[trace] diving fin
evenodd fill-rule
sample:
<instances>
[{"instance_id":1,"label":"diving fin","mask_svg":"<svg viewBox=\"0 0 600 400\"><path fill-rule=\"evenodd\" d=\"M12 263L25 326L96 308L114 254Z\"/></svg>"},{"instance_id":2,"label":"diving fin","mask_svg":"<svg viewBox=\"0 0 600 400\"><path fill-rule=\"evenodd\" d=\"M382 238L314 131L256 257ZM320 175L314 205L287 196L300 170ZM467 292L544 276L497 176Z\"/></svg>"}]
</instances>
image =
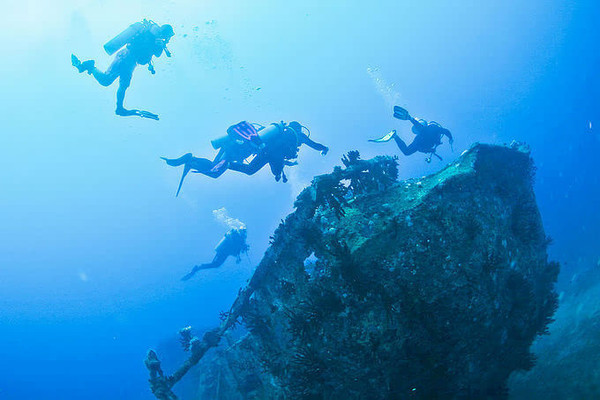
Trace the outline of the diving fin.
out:
<instances>
[{"instance_id":1,"label":"diving fin","mask_svg":"<svg viewBox=\"0 0 600 400\"><path fill-rule=\"evenodd\" d=\"M148 111L140 110L135 110L135 115L136 115L142 118L146 118L156 120L158 121L159 120L159 116L156 114L152 113Z\"/></svg>"},{"instance_id":2,"label":"diving fin","mask_svg":"<svg viewBox=\"0 0 600 400\"><path fill-rule=\"evenodd\" d=\"M96 66L94 60L89 60L82 62L73 54L71 56L71 61L73 66L77 69L79 73L86 72L90 75L92 73L92 69Z\"/></svg>"},{"instance_id":3,"label":"diving fin","mask_svg":"<svg viewBox=\"0 0 600 400\"><path fill-rule=\"evenodd\" d=\"M401 120L408 120L411 118L410 115L407 110L403 108L398 106L394 106L394 117Z\"/></svg>"},{"instance_id":4,"label":"diving fin","mask_svg":"<svg viewBox=\"0 0 600 400\"><path fill-rule=\"evenodd\" d=\"M382 143L390 141L396 134L396 130L391 130L390 132L383 136L379 138L375 139L370 139L368 140L369 142Z\"/></svg>"},{"instance_id":5,"label":"diving fin","mask_svg":"<svg viewBox=\"0 0 600 400\"><path fill-rule=\"evenodd\" d=\"M199 268L196 266L194 266L191 272L190 272L181 278L181 281L186 281L193 277L198 270Z\"/></svg>"},{"instance_id":6,"label":"diving fin","mask_svg":"<svg viewBox=\"0 0 600 400\"><path fill-rule=\"evenodd\" d=\"M72 65L78 69L79 69L80 65L81 65L81 61L73 54L71 54L71 59Z\"/></svg>"},{"instance_id":7,"label":"diving fin","mask_svg":"<svg viewBox=\"0 0 600 400\"><path fill-rule=\"evenodd\" d=\"M192 157L192 153L187 153L182 156L178 158L172 159L171 159L164 157L159 157L163 160L170 166L177 167L188 162Z\"/></svg>"},{"instance_id":8,"label":"diving fin","mask_svg":"<svg viewBox=\"0 0 600 400\"><path fill-rule=\"evenodd\" d=\"M191 168L192 167L189 167L187 163L184 165L184 169L180 181L176 195L177 198L179 194L184 180L186 176L189 172Z\"/></svg>"}]
</instances>

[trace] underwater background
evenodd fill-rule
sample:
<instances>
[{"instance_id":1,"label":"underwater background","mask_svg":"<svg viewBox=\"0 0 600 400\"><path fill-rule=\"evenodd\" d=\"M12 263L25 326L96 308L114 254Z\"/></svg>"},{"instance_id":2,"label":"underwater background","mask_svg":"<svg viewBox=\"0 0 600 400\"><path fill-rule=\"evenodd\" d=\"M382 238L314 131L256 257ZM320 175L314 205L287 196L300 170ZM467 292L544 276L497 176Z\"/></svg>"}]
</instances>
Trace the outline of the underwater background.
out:
<instances>
[{"instance_id":1,"label":"underwater background","mask_svg":"<svg viewBox=\"0 0 600 400\"><path fill-rule=\"evenodd\" d=\"M0 399L152 399L143 362L147 349L172 340L181 326L208 328L219 324L219 312L228 309L267 247L270 234L292 209L294 199L316 174L329 173L345 152L357 148L365 159L381 154L400 154L395 145L374 145L365 141L396 128L405 140L413 137L407 126L390 117L393 104L407 107L414 115L440 122L455 134L454 153L445 145L439 149L444 161L425 162L422 154L399 158L399 179L434 173L477 141L488 143L528 142L537 167L535 191L546 231L553 239L549 257L562 263L557 291L569 293L589 271L600 269L599 117L600 65L598 46L600 6L596 1L374 1L134 1L2 1L7 33L0 70L1 101L0 182ZM288 169L289 183L277 183L266 169L251 177L229 171L216 181L201 175L188 176L179 198L174 196L181 171L166 166L159 156L178 156L189 151L201 157L215 154L209 142L243 119L264 124L281 120L297 120L310 127L312 138L331 147L327 157L303 148L298 166ZM126 96L126 106L160 113L161 121L114 116L115 87L103 88L86 75L78 75L70 63L70 53L95 60L101 69L111 62L101 45L142 17L173 25L176 35L168 46L174 57L155 59L156 76L139 66ZM203 271L188 283L179 280L193 265L209 261L226 228L211 212L222 207L247 225L250 255L237 265L231 259L220 269ZM585 303L594 315L600 304L592 301Z\"/></svg>"}]
</instances>

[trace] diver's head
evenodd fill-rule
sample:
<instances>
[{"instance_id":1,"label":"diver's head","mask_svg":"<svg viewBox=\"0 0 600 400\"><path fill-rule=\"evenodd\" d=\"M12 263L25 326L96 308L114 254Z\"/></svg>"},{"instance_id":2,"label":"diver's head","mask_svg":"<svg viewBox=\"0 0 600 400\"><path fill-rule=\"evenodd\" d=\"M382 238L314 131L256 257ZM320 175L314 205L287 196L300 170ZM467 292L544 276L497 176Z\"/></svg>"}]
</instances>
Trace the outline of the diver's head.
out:
<instances>
[{"instance_id":1,"label":"diver's head","mask_svg":"<svg viewBox=\"0 0 600 400\"><path fill-rule=\"evenodd\" d=\"M158 37L167 41L169 41L174 35L174 31L172 26L168 24L165 24L160 27L158 34Z\"/></svg>"},{"instance_id":2,"label":"diver's head","mask_svg":"<svg viewBox=\"0 0 600 400\"><path fill-rule=\"evenodd\" d=\"M427 121L421 118L416 118L416 121L423 127L427 127ZM414 134L418 134L419 132L419 131L416 126L413 125L412 130L412 131Z\"/></svg>"},{"instance_id":3,"label":"diver's head","mask_svg":"<svg viewBox=\"0 0 600 400\"><path fill-rule=\"evenodd\" d=\"M297 134L302 133L302 127L303 127L300 123L296 121L293 121L288 124L288 127L295 131Z\"/></svg>"}]
</instances>

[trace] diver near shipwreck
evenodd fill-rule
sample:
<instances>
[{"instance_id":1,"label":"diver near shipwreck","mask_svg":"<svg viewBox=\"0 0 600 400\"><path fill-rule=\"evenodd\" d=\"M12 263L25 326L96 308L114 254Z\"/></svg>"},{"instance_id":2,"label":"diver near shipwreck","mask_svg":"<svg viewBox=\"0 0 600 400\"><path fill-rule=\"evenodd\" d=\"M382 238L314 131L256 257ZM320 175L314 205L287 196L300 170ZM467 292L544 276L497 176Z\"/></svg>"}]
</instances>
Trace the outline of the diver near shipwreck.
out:
<instances>
[{"instance_id":1,"label":"diver near shipwreck","mask_svg":"<svg viewBox=\"0 0 600 400\"><path fill-rule=\"evenodd\" d=\"M447 136L452 147L454 140L452 134L448 129L444 128L438 123L434 121L427 122L426 120L419 118L413 118L406 109L395 105L394 110L394 117L400 120L408 120L413 124L412 131L416 136L409 146L400 138L395 130L390 131L389 133L378 139L370 139L369 142L384 143L394 139L399 148L404 155L408 156L418 152L429 154L425 161L430 163L432 156L436 156L439 160L443 160L436 152L437 147L442 144L441 140L443 136Z\"/></svg>"},{"instance_id":2,"label":"diver near shipwreck","mask_svg":"<svg viewBox=\"0 0 600 400\"><path fill-rule=\"evenodd\" d=\"M247 253L249 249L247 242L247 228L242 224L239 228L231 228L224 236L215 248L215 255L212 262L194 266L190 272L180 279L186 281L192 278L199 270L217 268L223 265L227 258L231 256L236 258L236 262L238 265L241 261L241 253Z\"/></svg>"},{"instance_id":3,"label":"diver near shipwreck","mask_svg":"<svg viewBox=\"0 0 600 400\"><path fill-rule=\"evenodd\" d=\"M319 151L325 156L330 148L309 138L310 131L298 121L273 123L265 127L260 125L243 121L229 127L226 135L211 141L213 148L219 151L213 160L195 157L189 152L178 158L172 158L161 157L169 165L175 167L185 165L177 192L178 196L185 178L188 172L200 173L213 178L219 178L227 169L243 173L247 175L253 175L268 164L274 176L276 181L287 182L287 178L283 170L285 166L292 166L297 164L296 160L300 146L304 144L315 150Z\"/></svg>"},{"instance_id":4,"label":"diver near shipwreck","mask_svg":"<svg viewBox=\"0 0 600 400\"><path fill-rule=\"evenodd\" d=\"M118 35L104 45L105 52L111 56L116 53L115 57L108 69L104 72L97 68L94 60L80 61L78 57L73 54L71 56L72 65L81 73L86 72L91 75L103 86L109 86L119 77L119 86L117 90L116 108L115 113L120 116L137 116L157 120L159 119L158 115L145 110L131 109L125 109L124 104L125 94L130 85L134 70L139 65L148 65L148 69L154 76L155 72L151 57L160 57L163 51L168 58L172 56L166 46L174 35L174 30L170 24L159 25L152 21L144 19L143 21L134 23Z\"/></svg>"}]
</instances>

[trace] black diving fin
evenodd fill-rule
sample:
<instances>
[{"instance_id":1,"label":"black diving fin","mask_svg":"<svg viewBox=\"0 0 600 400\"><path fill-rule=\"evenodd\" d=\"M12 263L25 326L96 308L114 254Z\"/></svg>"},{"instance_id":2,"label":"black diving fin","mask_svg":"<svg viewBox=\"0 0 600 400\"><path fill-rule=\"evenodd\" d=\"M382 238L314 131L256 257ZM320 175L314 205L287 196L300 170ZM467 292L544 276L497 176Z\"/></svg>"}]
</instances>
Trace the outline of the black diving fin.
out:
<instances>
[{"instance_id":1,"label":"black diving fin","mask_svg":"<svg viewBox=\"0 0 600 400\"><path fill-rule=\"evenodd\" d=\"M86 72L91 75L93 69L94 69L95 64L94 60L89 60L82 62L73 54L71 54L71 62L73 66L77 69L79 73Z\"/></svg>"},{"instance_id":2,"label":"black diving fin","mask_svg":"<svg viewBox=\"0 0 600 400\"><path fill-rule=\"evenodd\" d=\"M184 166L184 168L181 179L180 180L178 188L176 195L177 198L179 194L183 183L186 176L189 172L191 170L191 166L190 168L187 163Z\"/></svg>"},{"instance_id":3,"label":"black diving fin","mask_svg":"<svg viewBox=\"0 0 600 400\"><path fill-rule=\"evenodd\" d=\"M410 115L407 110L403 108L398 106L394 106L394 117L401 120L408 120L411 118Z\"/></svg>"}]
</instances>

